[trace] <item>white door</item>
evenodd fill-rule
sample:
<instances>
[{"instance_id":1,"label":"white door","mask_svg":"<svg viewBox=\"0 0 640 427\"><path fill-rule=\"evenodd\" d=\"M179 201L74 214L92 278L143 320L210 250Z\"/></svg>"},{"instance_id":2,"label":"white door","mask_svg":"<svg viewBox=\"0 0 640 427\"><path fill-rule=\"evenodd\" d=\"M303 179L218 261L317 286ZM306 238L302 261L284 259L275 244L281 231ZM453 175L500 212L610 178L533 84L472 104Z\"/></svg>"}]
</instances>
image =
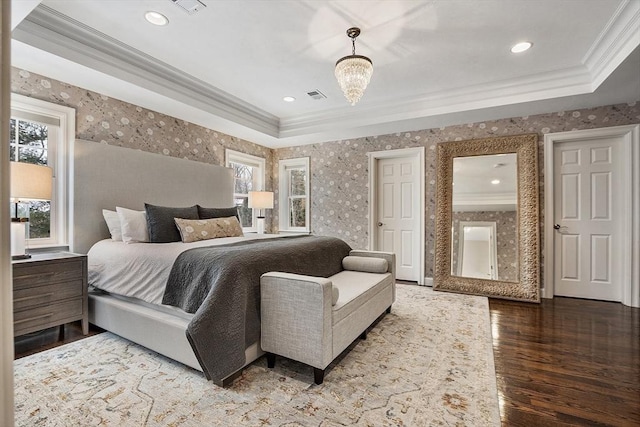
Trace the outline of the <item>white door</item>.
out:
<instances>
[{"instance_id":1,"label":"white door","mask_svg":"<svg viewBox=\"0 0 640 427\"><path fill-rule=\"evenodd\" d=\"M473 222L461 221L459 227L458 239L457 272L452 272L452 274L464 277L478 278L490 280L498 280L497 260L496 227L496 222ZM455 248L455 239L453 240Z\"/></svg>"},{"instance_id":2,"label":"white door","mask_svg":"<svg viewBox=\"0 0 640 427\"><path fill-rule=\"evenodd\" d=\"M419 259L419 252L420 239L419 232L420 186L419 159L414 156L398 158L385 158L377 160L377 229L376 250L394 252L396 256L396 275L398 279L412 281L419 281L420 268Z\"/></svg>"},{"instance_id":3,"label":"white door","mask_svg":"<svg viewBox=\"0 0 640 427\"><path fill-rule=\"evenodd\" d=\"M554 278L556 295L603 300L622 301L622 278L621 273L623 269L622 236L624 224L623 198L616 189L623 188L622 181L623 177L622 144L617 137L604 137L598 139L560 143L554 146L554 189L555 267Z\"/></svg>"}]
</instances>

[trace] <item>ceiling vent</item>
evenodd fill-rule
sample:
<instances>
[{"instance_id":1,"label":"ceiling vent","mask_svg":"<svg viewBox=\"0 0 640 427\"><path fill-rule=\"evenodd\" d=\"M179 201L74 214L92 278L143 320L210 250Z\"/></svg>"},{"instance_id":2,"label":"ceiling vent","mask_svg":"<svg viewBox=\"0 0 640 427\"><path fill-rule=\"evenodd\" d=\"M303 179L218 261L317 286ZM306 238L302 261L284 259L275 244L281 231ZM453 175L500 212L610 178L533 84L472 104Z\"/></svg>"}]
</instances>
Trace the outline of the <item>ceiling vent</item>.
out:
<instances>
[{"instance_id":1,"label":"ceiling vent","mask_svg":"<svg viewBox=\"0 0 640 427\"><path fill-rule=\"evenodd\" d=\"M199 0L171 0L174 4L178 6L190 15L194 14L207 6Z\"/></svg>"},{"instance_id":2,"label":"ceiling vent","mask_svg":"<svg viewBox=\"0 0 640 427\"><path fill-rule=\"evenodd\" d=\"M312 99L317 100L321 100L326 98L326 96L318 90L314 90L307 93Z\"/></svg>"}]
</instances>

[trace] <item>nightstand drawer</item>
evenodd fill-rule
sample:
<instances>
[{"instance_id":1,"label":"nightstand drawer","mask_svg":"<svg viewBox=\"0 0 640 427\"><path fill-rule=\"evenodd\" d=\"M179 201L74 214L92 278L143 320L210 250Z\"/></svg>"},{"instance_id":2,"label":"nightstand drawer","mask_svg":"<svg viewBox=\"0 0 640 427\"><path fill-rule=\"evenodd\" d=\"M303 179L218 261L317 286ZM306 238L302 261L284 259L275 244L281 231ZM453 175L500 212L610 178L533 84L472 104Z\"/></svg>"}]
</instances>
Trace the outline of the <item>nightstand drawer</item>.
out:
<instances>
[{"instance_id":1,"label":"nightstand drawer","mask_svg":"<svg viewBox=\"0 0 640 427\"><path fill-rule=\"evenodd\" d=\"M50 326L65 323L82 317L83 313L83 298L78 298L71 300L52 304L14 313L14 333L16 336L43 329Z\"/></svg>"},{"instance_id":2,"label":"nightstand drawer","mask_svg":"<svg viewBox=\"0 0 640 427\"><path fill-rule=\"evenodd\" d=\"M83 279L82 259L71 259L67 261L51 263L27 263L14 265L13 274L14 290L23 289L40 285L45 284L57 283Z\"/></svg>"},{"instance_id":3,"label":"nightstand drawer","mask_svg":"<svg viewBox=\"0 0 640 427\"><path fill-rule=\"evenodd\" d=\"M78 320L82 321L83 334L88 334L89 327L88 316L87 271L87 256L66 252L32 253L32 258L12 261L13 277L13 289L14 335L17 336L60 325Z\"/></svg>"},{"instance_id":4,"label":"nightstand drawer","mask_svg":"<svg viewBox=\"0 0 640 427\"><path fill-rule=\"evenodd\" d=\"M21 289L17 288L13 294L14 308L14 312L24 310L33 307L75 297L83 297L84 280L80 279L69 282L51 284L34 287L25 287Z\"/></svg>"}]
</instances>

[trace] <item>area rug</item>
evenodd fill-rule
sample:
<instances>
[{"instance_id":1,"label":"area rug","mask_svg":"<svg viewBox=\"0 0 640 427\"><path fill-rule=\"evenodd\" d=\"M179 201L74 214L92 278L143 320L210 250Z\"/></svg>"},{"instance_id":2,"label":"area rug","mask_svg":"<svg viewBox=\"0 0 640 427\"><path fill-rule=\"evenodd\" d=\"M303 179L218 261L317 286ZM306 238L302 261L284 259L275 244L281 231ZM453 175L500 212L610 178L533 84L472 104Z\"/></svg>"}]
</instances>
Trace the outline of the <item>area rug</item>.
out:
<instances>
[{"instance_id":1,"label":"area rug","mask_svg":"<svg viewBox=\"0 0 640 427\"><path fill-rule=\"evenodd\" d=\"M16 425L23 426L335 426L499 426L500 422L487 298L436 292L429 288L409 285L397 285L397 299L391 313L383 317L369 332L366 340L358 340L329 367L323 385L314 385L311 367L278 357L275 369L267 369L264 356L246 369L229 388L220 388L205 380L202 374L110 333L101 334L15 361Z\"/></svg>"}]
</instances>

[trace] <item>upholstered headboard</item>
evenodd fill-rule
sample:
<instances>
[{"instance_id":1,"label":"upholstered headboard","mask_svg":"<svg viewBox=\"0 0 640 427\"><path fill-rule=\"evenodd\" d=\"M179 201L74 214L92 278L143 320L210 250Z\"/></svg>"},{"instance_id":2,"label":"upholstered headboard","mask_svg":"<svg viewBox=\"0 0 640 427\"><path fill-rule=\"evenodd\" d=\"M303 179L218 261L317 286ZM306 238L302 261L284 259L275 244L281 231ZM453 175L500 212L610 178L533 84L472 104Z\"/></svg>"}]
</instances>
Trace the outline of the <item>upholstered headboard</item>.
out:
<instances>
[{"instance_id":1,"label":"upholstered headboard","mask_svg":"<svg viewBox=\"0 0 640 427\"><path fill-rule=\"evenodd\" d=\"M99 143L77 140L74 145L73 164L70 169L73 180L73 191L70 195L73 208L70 213L71 234L70 239L70 251L85 254L95 242L110 236L102 214L102 209L115 210L116 206L139 210L143 210L145 202L157 205L178 207L198 204L208 207L233 207L233 173L229 168Z\"/></svg>"}]
</instances>

